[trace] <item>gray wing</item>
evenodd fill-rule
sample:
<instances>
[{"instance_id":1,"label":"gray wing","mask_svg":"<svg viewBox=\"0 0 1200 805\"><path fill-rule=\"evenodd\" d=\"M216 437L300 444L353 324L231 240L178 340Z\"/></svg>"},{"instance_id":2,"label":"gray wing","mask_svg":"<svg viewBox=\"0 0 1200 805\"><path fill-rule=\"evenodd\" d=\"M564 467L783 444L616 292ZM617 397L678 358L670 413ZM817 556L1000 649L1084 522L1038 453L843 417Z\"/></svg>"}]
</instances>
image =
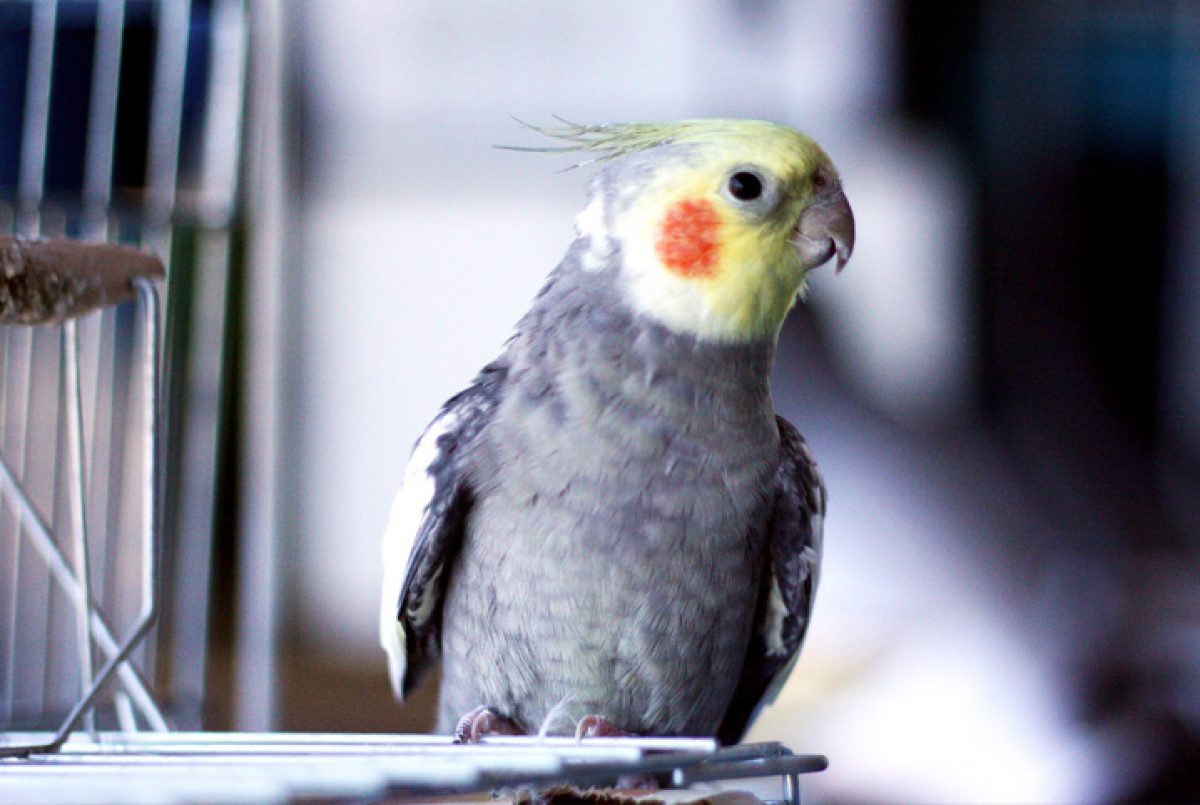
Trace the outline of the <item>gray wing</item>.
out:
<instances>
[{"instance_id":1,"label":"gray wing","mask_svg":"<svg viewBox=\"0 0 1200 805\"><path fill-rule=\"evenodd\" d=\"M755 632L752 636L742 674L717 735L723 744L739 742L761 708L776 698L798 656L809 622L818 581L826 498L824 486L815 462L803 439L795 428L781 417L776 417L781 437L781 462L775 478L776 500L767 528L769 541L768 561L759 600Z\"/></svg>"},{"instance_id":2,"label":"gray wing","mask_svg":"<svg viewBox=\"0 0 1200 805\"><path fill-rule=\"evenodd\" d=\"M413 689L423 673L439 657L442 599L450 568L459 553L472 496L469 481L470 446L492 417L507 375L507 365L499 360L484 368L471 386L448 401L414 446L403 484L395 499L383 542L384 579L380 615L380 641L388 656L393 693L401 699Z\"/></svg>"}]
</instances>

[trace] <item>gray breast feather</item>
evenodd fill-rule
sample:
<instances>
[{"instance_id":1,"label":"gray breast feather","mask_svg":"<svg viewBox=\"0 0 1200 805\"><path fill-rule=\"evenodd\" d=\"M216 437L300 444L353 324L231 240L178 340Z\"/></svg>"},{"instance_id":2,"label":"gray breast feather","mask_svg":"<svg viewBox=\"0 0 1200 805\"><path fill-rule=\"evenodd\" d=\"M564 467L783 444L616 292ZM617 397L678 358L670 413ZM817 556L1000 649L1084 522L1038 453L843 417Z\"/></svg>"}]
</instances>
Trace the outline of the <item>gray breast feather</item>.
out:
<instances>
[{"instance_id":1,"label":"gray breast feather","mask_svg":"<svg viewBox=\"0 0 1200 805\"><path fill-rule=\"evenodd\" d=\"M735 345L700 343L632 315L605 271L584 274L566 265L552 275L500 360L483 370L470 388L448 402L417 445L385 539L385 582L380 627L397 695L409 693L423 671L443 655L442 724L479 704L492 704L536 730L536 720L562 699L611 709L640 731L704 731L735 743L761 705L774 697L794 662L808 624L818 576L825 492L811 456L794 427L771 413L768 379L774 343Z\"/></svg>"}]
</instances>

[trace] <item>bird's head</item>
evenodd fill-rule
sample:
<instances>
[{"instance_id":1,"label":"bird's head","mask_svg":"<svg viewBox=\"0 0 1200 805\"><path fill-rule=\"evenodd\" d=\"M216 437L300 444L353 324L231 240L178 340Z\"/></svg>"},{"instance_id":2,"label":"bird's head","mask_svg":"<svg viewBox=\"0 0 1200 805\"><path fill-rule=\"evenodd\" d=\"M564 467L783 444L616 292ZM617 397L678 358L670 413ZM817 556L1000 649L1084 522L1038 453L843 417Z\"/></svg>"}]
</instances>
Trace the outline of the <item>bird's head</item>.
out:
<instances>
[{"instance_id":1,"label":"bird's head","mask_svg":"<svg viewBox=\"0 0 1200 805\"><path fill-rule=\"evenodd\" d=\"M733 342L773 338L803 287L807 272L835 258L839 270L850 257L854 243L854 219L831 160L814 141L788 127L756 120L694 120L667 124L622 124L602 126L566 126L542 131L570 142L563 150L596 150L607 164L594 178L590 201L575 223L581 239L590 239L583 260L585 268L618 264L624 289L633 308L675 330L710 340Z\"/></svg>"}]
</instances>

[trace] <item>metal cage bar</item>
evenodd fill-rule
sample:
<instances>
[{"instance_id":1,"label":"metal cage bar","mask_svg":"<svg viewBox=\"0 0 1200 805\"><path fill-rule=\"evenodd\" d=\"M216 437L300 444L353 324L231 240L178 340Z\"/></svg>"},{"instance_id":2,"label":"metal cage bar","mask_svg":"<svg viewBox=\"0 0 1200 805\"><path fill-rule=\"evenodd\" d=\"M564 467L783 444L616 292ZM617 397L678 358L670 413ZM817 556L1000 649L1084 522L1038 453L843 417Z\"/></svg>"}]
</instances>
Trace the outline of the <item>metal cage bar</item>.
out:
<instances>
[{"instance_id":1,"label":"metal cage bar","mask_svg":"<svg viewBox=\"0 0 1200 805\"><path fill-rule=\"evenodd\" d=\"M20 115L0 116L21 145L9 188L0 156L0 236L72 235L90 243L133 241L153 250L168 268L158 307L166 375L157 461L169 450L171 471L163 474L165 506L159 514L163 569L162 615L142 650L118 667L111 705L122 729L165 730L168 722L146 683L152 677L178 725L199 728L206 665L210 566L231 267L243 246L237 235L242 175L240 168L249 40L245 0L100 0L66 3L55 0L0 0L0 45L24 54L24 69L0 77L23 88ZM47 571L14 503L0 503L0 730L14 725L18 695L53 710L67 693L68 651L83 671L71 694L91 687L87 681L119 645L109 625L136 618L141 608L133 580L142 559L125 535L135 533L136 483L124 476L137 445L122 430L136 421L121 401L120 379L134 371L122 343L133 335L134 308L110 307L60 328L0 328L0 361L5 382L0 397L0 445L12 471L31 490L51 534L82 538L63 551L72 580L64 588L62 568ZM79 384L47 385L53 355L67 375L79 375ZM88 100L74 117L63 109L63 97L80 98L82 86ZM79 177L64 187L64 165L77 158ZM99 610L80 619L77 604L94 598ZM95 655L91 665L81 648L90 629ZM59 591L82 585L82 598ZM28 661L35 645L46 655Z\"/></svg>"},{"instance_id":2,"label":"metal cage bar","mask_svg":"<svg viewBox=\"0 0 1200 805\"><path fill-rule=\"evenodd\" d=\"M157 518L158 483L157 446L159 400L160 310L153 279L163 276L160 262L125 248L68 242L26 241L0 237L0 266L4 267L0 301L0 325L35 326L59 322L62 358L58 366L67 423L69 464L66 480L71 513L70 550L63 552L61 538L41 511L21 477L0 453L0 493L16 508L20 524L15 539L25 536L43 561L50 578L71 603L75 611L80 695L48 742L8 743L0 745L0 757L56 751L82 720L94 732L94 724L87 718L99 693L114 675L152 723L163 719L143 680L127 661L147 633L155 617L158 581ZM81 377L78 353L78 319L97 309L126 301L135 296L142 322L140 367L141 397L139 546L143 557L140 588L141 605L135 622L121 642L115 640L91 592L85 508L86 491ZM107 661L98 674L92 674L92 642L96 642ZM64 554L73 553L74 564Z\"/></svg>"},{"instance_id":3,"label":"metal cage bar","mask_svg":"<svg viewBox=\"0 0 1200 805\"><path fill-rule=\"evenodd\" d=\"M795 755L777 742L722 748L709 738L491 738L478 745L454 745L448 736L224 733L170 733L165 735L119 736L103 733L93 737L79 733L64 745L62 752L31 766L0 761L0 772L15 772L7 779L0 773L0 796L16 799L25 791L44 796L46 780L54 780L60 791L86 792L98 801L129 800L152 795L157 800L275 802L311 797L330 802L380 799L411 794L436 796L515 787L569 785L580 787L615 785L621 778L656 776L666 788L705 782L762 778L778 778L780 795L776 802L799 804L798 776L823 770L828 761L820 755ZM212 775L186 773L193 769L221 770L215 783Z\"/></svg>"}]
</instances>

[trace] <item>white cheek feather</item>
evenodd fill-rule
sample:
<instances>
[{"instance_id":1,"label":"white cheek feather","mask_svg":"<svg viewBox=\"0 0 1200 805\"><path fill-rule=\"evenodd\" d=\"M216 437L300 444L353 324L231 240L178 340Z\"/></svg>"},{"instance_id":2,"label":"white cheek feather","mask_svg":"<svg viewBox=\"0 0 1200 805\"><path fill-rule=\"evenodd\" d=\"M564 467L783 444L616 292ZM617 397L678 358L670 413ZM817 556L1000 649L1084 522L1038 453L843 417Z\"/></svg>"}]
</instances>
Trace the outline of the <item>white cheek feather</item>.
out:
<instances>
[{"instance_id":1,"label":"white cheek feather","mask_svg":"<svg viewBox=\"0 0 1200 805\"><path fill-rule=\"evenodd\" d=\"M446 413L433 422L414 447L402 485L394 500L382 542L383 578L380 615L380 642L388 656L389 675L395 696L400 700L406 666L405 632L397 617L400 592L406 577L411 553L435 491L435 480L430 473L430 467L439 455L437 440L457 423L457 417L452 413ZM419 613L427 614L432 609L435 597L427 591L419 603Z\"/></svg>"},{"instance_id":2,"label":"white cheek feather","mask_svg":"<svg viewBox=\"0 0 1200 805\"><path fill-rule=\"evenodd\" d=\"M631 306L636 310L664 324L675 332L688 333L719 340L723 335L721 324L710 316L709 307L697 283L674 275L663 268L653 247L657 236L654 226L647 223L651 215L623 215L615 229L622 251L622 260Z\"/></svg>"},{"instance_id":3,"label":"white cheek feather","mask_svg":"<svg viewBox=\"0 0 1200 805\"><path fill-rule=\"evenodd\" d=\"M592 272L600 270L606 266L612 251L612 245L610 241L606 221L606 212L602 195L597 194L575 218L575 229L578 237L590 239L590 247L581 258L581 265L584 270Z\"/></svg>"}]
</instances>

